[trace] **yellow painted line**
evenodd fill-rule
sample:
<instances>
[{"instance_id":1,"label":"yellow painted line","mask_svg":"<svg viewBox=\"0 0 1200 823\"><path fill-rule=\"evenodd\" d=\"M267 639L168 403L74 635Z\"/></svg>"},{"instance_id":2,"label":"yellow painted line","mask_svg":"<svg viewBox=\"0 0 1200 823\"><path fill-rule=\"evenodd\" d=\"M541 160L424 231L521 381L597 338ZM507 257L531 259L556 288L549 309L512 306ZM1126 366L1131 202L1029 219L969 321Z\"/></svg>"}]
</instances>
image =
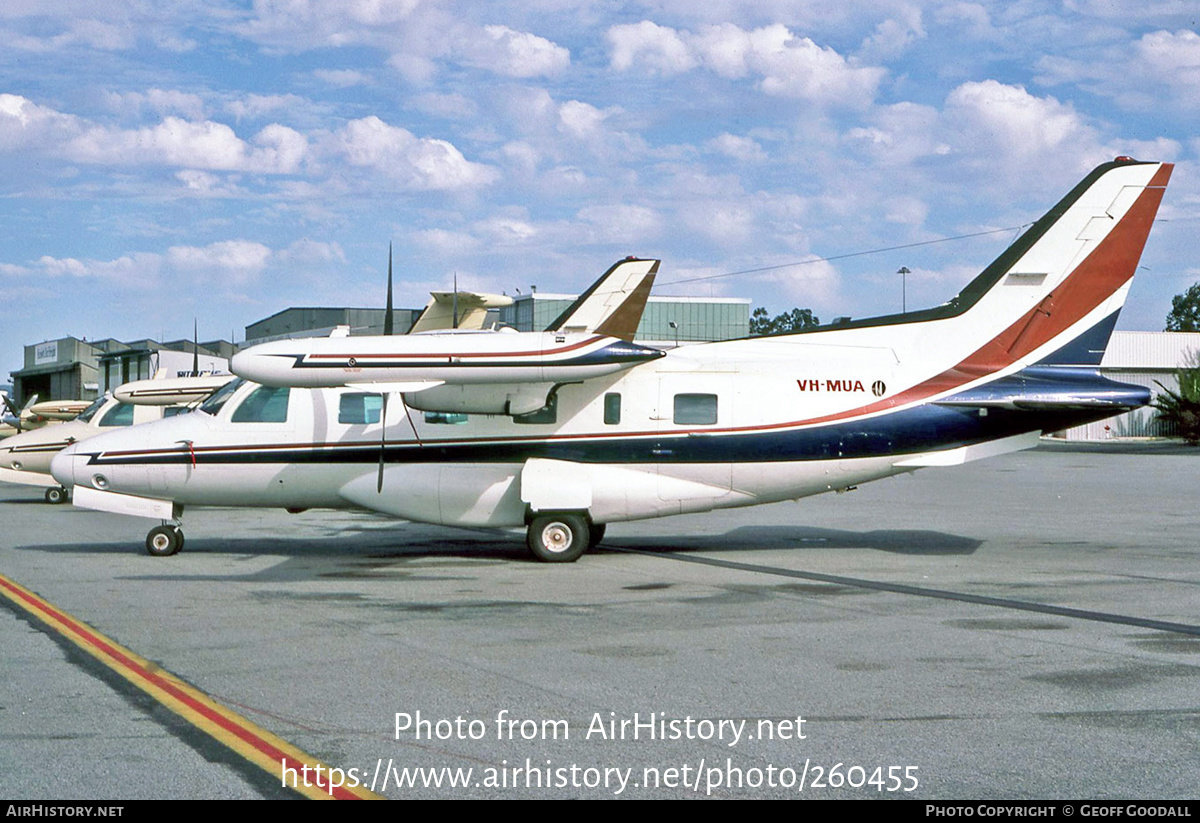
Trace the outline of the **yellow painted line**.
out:
<instances>
[{"instance_id":1,"label":"yellow painted line","mask_svg":"<svg viewBox=\"0 0 1200 823\"><path fill-rule=\"evenodd\" d=\"M178 677L120 645L5 576L0 574L0 594L70 641L191 724L248 761L260 767L282 783L283 769L292 769L297 776L294 789L311 799L384 799L364 787L335 786L330 783L330 767L220 704ZM287 786L292 787L291 771Z\"/></svg>"}]
</instances>

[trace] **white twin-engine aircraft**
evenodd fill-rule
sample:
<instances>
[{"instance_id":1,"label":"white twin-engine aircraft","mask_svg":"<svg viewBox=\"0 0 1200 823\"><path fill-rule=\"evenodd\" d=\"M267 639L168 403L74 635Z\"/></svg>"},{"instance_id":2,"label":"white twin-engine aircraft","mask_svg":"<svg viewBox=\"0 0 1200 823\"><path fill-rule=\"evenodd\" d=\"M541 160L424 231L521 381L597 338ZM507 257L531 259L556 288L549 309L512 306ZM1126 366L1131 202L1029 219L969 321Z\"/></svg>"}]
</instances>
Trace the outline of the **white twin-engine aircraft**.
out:
<instances>
[{"instance_id":1,"label":"white twin-engine aircraft","mask_svg":"<svg viewBox=\"0 0 1200 823\"><path fill-rule=\"evenodd\" d=\"M1097 368L1129 286L1173 167L1121 158L1098 167L948 304L924 311L848 322L798 333L655 350L631 344L656 262L628 260L617 265L548 332L447 334L279 342L245 351L233 369L256 380L227 385L197 412L80 442L54 459L53 474L74 491L76 505L161 519L146 539L151 554L173 554L183 543L179 520L184 505L368 508L407 519L450 525L526 528L529 550L542 561L573 561L601 539L607 523L799 498L929 466L946 466L1035 445L1039 435L1145 405L1150 392L1100 377Z\"/></svg>"}]
</instances>

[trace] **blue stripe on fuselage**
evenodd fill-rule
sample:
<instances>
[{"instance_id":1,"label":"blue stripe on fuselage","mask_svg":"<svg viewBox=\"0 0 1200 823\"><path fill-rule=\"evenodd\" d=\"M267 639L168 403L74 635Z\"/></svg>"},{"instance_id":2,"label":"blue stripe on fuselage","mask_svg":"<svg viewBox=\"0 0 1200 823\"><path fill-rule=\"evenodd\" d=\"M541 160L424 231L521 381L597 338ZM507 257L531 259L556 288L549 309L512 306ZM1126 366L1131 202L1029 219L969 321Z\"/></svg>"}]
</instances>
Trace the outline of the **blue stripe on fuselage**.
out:
<instances>
[{"instance_id":1,"label":"blue stripe on fuselage","mask_svg":"<svg viewBox=\"0 0 1200 823\"><path fill-rule=\"evenodd\" d=\"M384 447L384 461L389 464L458 462L465 463L520 463L534 456L587 463L646 464L671 463L765 463L904 455L949 449L1037 430L1052 431L1110 415L1111 411L1076 410L1038 412L925 405L876 416L812 427L722 433L693 430L689 432L596 437L548 435L543 439L517 437L389 443ZM380 443L362 442L347 445L323 444L207 448L197 444L194 451L100 453L91 456L90 465L186 464L207 465L263 464L374 464L380 459Z\"/></svg>"}]
</instances>

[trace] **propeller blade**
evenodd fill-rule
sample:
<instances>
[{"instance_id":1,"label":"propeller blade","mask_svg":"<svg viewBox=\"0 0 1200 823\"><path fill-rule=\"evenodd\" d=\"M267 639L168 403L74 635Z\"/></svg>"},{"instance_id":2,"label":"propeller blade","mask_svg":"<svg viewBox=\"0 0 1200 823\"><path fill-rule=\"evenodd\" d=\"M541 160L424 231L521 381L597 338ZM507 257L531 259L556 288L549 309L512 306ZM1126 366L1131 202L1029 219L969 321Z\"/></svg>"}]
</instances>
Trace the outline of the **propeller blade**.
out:
<instances>
[{"instance_id":1,"label":"propeller blade","mask_svg":"<svg viewBox=\"0 0 1200 823\"><path fill-rule=\"evenodd\" d=\"M394 335L393 304L393 278L392 255L392 244L389 242L389 253L387 293L383 335Z\"/></svg>"},{"instance_id":2,"label":"propeller blade","mask_svg":"<svg viewBox=\"0 0 1200 823\"><path fill-rule=\"evenodd\" d=\"M381 437L377 481L377 493L382 493L385 453L384 455L385 444L386 422L387 407L389 394L385 392L382 395L382 407L380 420L381 424Z\"/></svg>"}]
</instances>

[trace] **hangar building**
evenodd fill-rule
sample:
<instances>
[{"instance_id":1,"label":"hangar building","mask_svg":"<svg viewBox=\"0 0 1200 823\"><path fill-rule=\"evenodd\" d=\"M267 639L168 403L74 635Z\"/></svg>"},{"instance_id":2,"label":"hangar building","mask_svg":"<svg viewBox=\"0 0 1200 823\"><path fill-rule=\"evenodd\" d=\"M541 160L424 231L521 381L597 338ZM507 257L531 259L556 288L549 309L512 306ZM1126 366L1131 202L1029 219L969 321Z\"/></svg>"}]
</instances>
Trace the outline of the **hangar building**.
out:
<instances>
[{"instance_id":1,"label":"hangar building","mask_svg":"<svg viewBox=\"0 0 1200 823\"><path fill-rule=\"evenodd\" d=\"M1104 376L1117 381L1146 387L1156 394L1163 391L1156 381L1173 390L1179 388L1175 372L1197 362L1189 359L1200 355L1200 333L1115 331L1112 335L1099 369ZM1101 440L1125 437L1169 437L1177 434L1158 419L1153 407L1144 407L1109 419L1067 430L1062 436L1071 440Z\"/></svg>"},{"instance_id":2,"label":"hangar building","mask_svg":"<svg viewBox=\"0 0 1200 823\"><path fill-rule=\"evenodd\" d=\"M728 340L749 336L750 300L746 298L650 296L635 336L635 340L669 342L699 342ZM513 305L499 309L499 322L521 331L543 330L576 300L577 295L535 292L513 296Z\"/></svg>"},{"instance_id":3,"label":"hangar building","mask_svg":"<svg viewBox=\"0 0 1200 823\"><path fill-rule=\"evenodd\" d=\"M152 377L161 367L172 378L192 369L194 344L187 339L164 343L148 340L125 343L112 338L94 341L65 337L24 347L24 367L12 373L14 400L21 405L35 393L43 400L94 399L124 382ZM219 340L201 344L197 351L201 371L228 372L228 362L234 350L233 344Z\"/></svg>"}]
</instances>

